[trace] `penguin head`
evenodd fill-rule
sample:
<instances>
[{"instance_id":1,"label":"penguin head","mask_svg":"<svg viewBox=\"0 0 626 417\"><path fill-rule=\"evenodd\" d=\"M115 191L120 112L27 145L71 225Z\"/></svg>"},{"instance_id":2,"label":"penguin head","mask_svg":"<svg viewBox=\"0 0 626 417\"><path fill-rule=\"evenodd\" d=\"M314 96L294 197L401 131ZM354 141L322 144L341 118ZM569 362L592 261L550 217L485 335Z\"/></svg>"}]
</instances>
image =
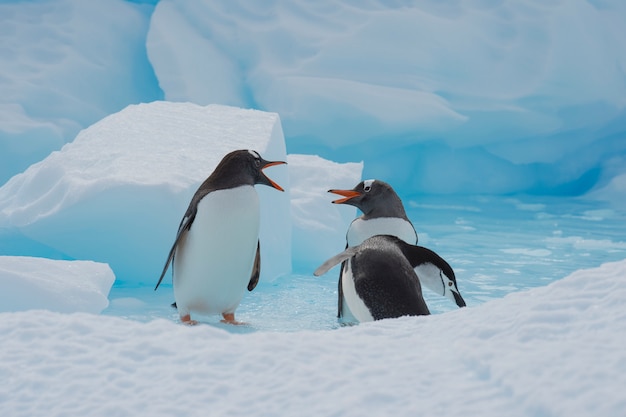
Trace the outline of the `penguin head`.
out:
<instances>
[{"instance_id":1,"label":"penguin head","mask_svg":"<svg viewBox=\"0 0 626 417\"><path fill-rule=\"evenodd\" d=\"M457 285L456 278L454 273L452 269L448 266L448 271L440 270L440 277L443 288L443 296L448 298L454 302L459 307L465 307L466 303L461 295Z\"/></svg>"},{"instance_id":2,"label":"penguin head","mask_svg":"<svg viewBox=\"0 0 626 417\"><path fill-rule=\"evenodd\" d=\"M226 155L218 165L210 178L217 182L226 181L232 185L248 184L252 185L261 184L272 187L280 191L284 191L284 189L264 174L263 169L276 165L285 164L287 162L279 161L268 161L262 158L259 153L253 150L236 150Z\"/></svg>"},{"instance_id":3,"label":"penguin head","mask_svg":"<svg viewBox=\"0 0 626 417\"><path fill-rule=\"evenodd\" d=\"M266 168L277 165L286 164L286 162L282 161L268 161L262 158L259 153L253 150L249 150L247 151L250 162L248 166L251 171L251 173L254 177L254 183L266 185L274 188L280 191L285 191L282 187L265 175L266 174L262 171Z\"/></svg>"},{"instance_id":4,"label":"penguin head","mask_svg":"<svg viewBox=\"0 0 626 417\"><path fill-rule=\"evenodd\" d=\"M335 204L346 204L354 206L361 210L366 216L375 214L382 217L406 217L402 202L392 187L387 183L383 181L370 179L363 181L350 190L332 189L327 191L344 197L331 202Z\"/></svg>"}]
</instances>

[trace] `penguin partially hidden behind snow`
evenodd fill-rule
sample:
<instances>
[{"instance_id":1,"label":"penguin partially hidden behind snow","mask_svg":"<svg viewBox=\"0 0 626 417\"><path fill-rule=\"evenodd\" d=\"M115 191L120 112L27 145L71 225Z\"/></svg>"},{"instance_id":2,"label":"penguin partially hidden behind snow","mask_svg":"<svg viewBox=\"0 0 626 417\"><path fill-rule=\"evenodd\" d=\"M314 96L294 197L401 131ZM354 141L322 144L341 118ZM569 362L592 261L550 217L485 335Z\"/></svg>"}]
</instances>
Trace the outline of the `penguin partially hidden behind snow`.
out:
<instances>
[{"instance_id":1,"label":"penguin partially hidden behind snow","mask_svg":"<svg viewBox=\"0 0 626 417\"><path fill-rule=\"evenodd\" d=\"M258 283L260 272L260 247L259 236L260 216L259 199L254 184L261 184L285 191L262 172L264 168L287 163L282 161L266 161L254 150L236 150L226 155L211 174L200 186L194 195L179 226L177 234L155 289L159 286L171 262L172 263L174 295L181 322L187 324L196 324L191 318L191 312L203 314L221 314L225 323L240 324L235 318L235 310L239 305L246 289L251 292Z\"/></svg>"},{"instance_id":2,"label":"penguin partially hidden behind snow","mask_svg":"<svg viewBox=\"0 0 626 417\"><path fill-rule=\"evenodd\" d=\"M322 275L337 264L342 263L343 276L342 281L344 302L356 321L363 322L407 316L430 315L429 310L423 298L420 282L415 273L414 268L426 261L430 262L453 274L448 264L436 254L428 249L418 246L410 245L395 236L385 235L374 235L357 246L349 247L341 253L329 259L314 272L315 276Z\"/></svg>"},{"instance_id":3,"label":"penguin partially hidden behind snow","mask_svg":"<svg viewBox=\"0 0 626 417\"><path fill-rule=\"evenodd\" d=\"M411 245L418 243L418 237L414 227L407 216L401 200L392 187L384 181L370 179L359 183L351 190L332 189L328 191L344 197L333 201L334 204L348 204L356 207L364 214L351 222L346 235L347 248L359 245L369 238L376 235L393 235ZM426 259L425 261L415 266L415 272L422 286L427 288L451 300L459 307L464 307L466 304L459 291L454 273L447 273L438 265ZM344 268L341 268L338 286L338 318L348 321L352 319L350 312L345 305L342 285Z\"/></svg>"}]
</instances>

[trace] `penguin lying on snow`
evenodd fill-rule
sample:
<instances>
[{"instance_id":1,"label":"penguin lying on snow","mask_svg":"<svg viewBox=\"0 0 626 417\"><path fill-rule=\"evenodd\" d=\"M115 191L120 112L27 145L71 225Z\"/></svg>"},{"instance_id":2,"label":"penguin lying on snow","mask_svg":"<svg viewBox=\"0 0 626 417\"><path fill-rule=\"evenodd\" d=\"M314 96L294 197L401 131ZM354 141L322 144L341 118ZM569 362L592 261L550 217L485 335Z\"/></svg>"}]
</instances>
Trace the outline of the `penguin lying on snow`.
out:
<instances>
[{"instance_id":1,"label":"penguin lying on snow","mask_svg":"<svg viewBox=\"0 0 626 417\"><path fill-rule=\"evenodd\" d=\"M411 245L394 236L386 235L377 235L367 239L358 246L349 247L344 251L326 261L314 272L314 276L320 276L339 263L343 262L342 269L343 274L341 283L346 305L356 320L362 322L405 316L429 315L430 313L422 295L421 284L413 269L425 263L436 265L442 272L453 278L455 274L449 264L434 252L424 247Z\"/></svg>"},{"instance_id":2,"label":"penguin lying on snow","mask_svg":"<svg viewBox=\"0 0 626 417\"><path fill-rule=\"evenodd\" d=\"M162 273L156 285L157 290L171 262L173 266L173 285L176 304L182 323L195 324L191 317L191 312L206 314L221 314L225 323L237 324L234 314L247 288L250 292L256 287L260 273L260 250L259 233L260 215L258 194L254 188L255 184L267 185L280 191L284 190L261 171L265 168L287 162L280 161L265 161L255 150L237 150L226 155L211 174L201 185L194 195L182 220Z\"/></svg>"},{"instance_id":3,"label":"penguin lying on snow","mask_svg":"<svg viewBox=\"0 0 626 417\"><path fill-rule=\"evenodd\" d=\"M357 207L364 214L351 222L346 235L347 247L357 246L372 236L384 234L394 236L411 245L419 242L415 229L407 216L401 200L391 186L385 182L378 180L367 180L359 183L351 190L331 189L330 193L339 194L344 198L333 200L333 204L347 204ZM435 264L428 262L418 264L415 271L422 285L439 294L452 300L458 307L464 307L466 304L459 291L454 274L448 274ZM345 308L342 290L343 267L339 278L338 317L350 320L349 310Z\"/></svg>"}]
</instances>

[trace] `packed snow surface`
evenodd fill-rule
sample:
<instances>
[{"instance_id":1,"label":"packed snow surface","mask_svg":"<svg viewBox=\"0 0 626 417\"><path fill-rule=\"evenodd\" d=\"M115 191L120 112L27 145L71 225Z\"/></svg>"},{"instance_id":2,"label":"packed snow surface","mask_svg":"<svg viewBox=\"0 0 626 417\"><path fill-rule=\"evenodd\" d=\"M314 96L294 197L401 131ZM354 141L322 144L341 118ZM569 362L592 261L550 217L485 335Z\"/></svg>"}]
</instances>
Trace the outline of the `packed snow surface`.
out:
<instances>
[{"instance_id":1,"label":"packed snow surface","mask_svg":"<svg viewBox=\"0 0 626 417\"><path fill-rule=\"evenodd\" d=\"M547 286L509 295L501 299L439 315L384 320L352 327L323 331L231 333L223 328L206 325L190 327L159 319L144 323L113 317L79 314L64 315L45 311L0 314L0 413L7 416L54 416L58 415L123 416L221 415L248 416L339 415L343 416L390 415L412 417L418 415L467 416L621 416L626 406L626 395L619 387L626 386L626 356L622 335L626 334L625 286L626 260L578 272Z\"/></svg>"}]
</instances>

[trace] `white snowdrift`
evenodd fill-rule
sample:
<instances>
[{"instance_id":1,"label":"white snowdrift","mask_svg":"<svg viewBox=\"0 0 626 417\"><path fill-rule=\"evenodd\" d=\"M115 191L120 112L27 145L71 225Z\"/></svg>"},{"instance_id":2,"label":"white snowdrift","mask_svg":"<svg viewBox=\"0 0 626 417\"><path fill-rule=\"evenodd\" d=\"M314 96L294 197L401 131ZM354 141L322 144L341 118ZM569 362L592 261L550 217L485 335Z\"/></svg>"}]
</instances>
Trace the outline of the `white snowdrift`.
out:
<instances>
[{"instance_id":1,"label":"white snowdrift","mask_svg":"<svg viewBox=\"0 0 626 417\"><path fill-rule=\"evenodd\" d=\"M626 269L626 260L579 272L547 286L515 294L481 305L434 316L388 320L329 331L304 331L293 333L258 332L238 335L205 324L190 328L163 319L142 323L111 317L80 314L62 315L49 312L0 313L0 413L13 416L87 415L95 417L150 415L309 416L338 415L345 416L388 415L412 417L417 415L468 416L622 416L626 401L621 387L626 385L626 357L622 335L626 333L626 311L623 307L626 289L622 284Z\"/></svg>"},{"instance_id":2,"label":"white snowdrift","mask_svg":"<svg viewBox=\"0 0 626 417\"><path fill-rule=\"evenodd\" d=\"M29 310L47 310L64 313L80 312L99 313L108 306L108 294L115 280L114 274L108 265L89 261L68 261L26 257L0 256L0 311L5 312Z\"/></svg>"}]
</instances>

